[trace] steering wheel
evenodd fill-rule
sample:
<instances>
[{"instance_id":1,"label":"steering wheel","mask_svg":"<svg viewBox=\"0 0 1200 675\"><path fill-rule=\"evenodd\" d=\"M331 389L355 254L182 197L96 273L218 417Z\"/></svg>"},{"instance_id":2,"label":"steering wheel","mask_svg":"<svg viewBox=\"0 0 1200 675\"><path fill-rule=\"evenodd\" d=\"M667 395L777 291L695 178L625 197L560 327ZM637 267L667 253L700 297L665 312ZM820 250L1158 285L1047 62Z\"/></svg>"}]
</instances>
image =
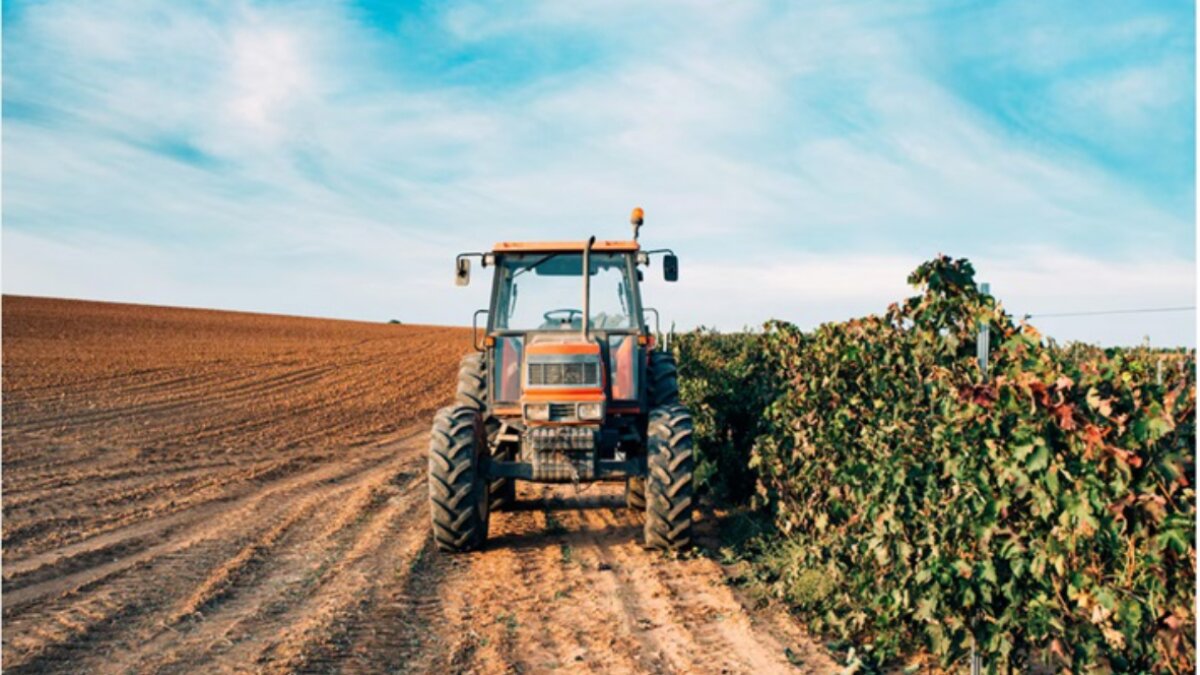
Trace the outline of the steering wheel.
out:
<instances>
[{"instance_id":1,"label":"steering wheel","mask_svg":"<svg viewBox=\"0 0 1200 675\"><path fill-rule=\"evenodd\" d=\"M578 309L563 308L561 309L556 309L545 312L543 316L547 323L552 323L557 322L570 324L574 317L582 317L582 311ZM555 318L555 315L565 315L565 318Z\"/></svg>"}]
</instances>

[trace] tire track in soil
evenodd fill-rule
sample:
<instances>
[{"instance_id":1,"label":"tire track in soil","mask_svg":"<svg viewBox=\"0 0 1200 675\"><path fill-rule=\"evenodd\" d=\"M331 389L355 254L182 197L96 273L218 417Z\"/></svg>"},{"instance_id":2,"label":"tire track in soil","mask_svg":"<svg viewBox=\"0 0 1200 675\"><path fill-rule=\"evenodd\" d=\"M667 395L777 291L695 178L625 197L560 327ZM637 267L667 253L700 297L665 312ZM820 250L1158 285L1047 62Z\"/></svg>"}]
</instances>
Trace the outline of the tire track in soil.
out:
<instances>
[{"instance_id":1,"label":"tire track in soil","mask_svg":"<svg viewBox=\"0 0 1200 675\"><path fill-rule=\"evenodd\" d=\"M595 509L623 508L623 504L611 494L597 494L599 488L595 485L582 494L563 499L560 494L565 491L569 494L573 489L567 487L529 486L540 494L533 507L540 509L541 520L546 522L546 532L559 541L557 546L546 546L545 550L558 559L558 565L567 593L556 605L550 619L551 625L565 628L559 642L564 645L550 662L557 667L583 667L593 671L613 671L648 670L654 660L646 656L655 652L656 645L646 643L638 633L636 623L621 600L621 588L614 583L613 567L604 560L598 545L608 538L624 539L635 535L627 528L615 528L601 534L577 527L583 513ZM595 618L595 625L580 625L572 618L579 613Z\"/></svg>"},{"instance_id":2,"label":"tire track in soil","mask_svg":"<svg viewBox=\"0 0 1200 675\"><path fill-rule=\"evenodd\" d=\"M658 641L672 645L672 663L675 670L740 673L769 672L788 669L783 646L755 633L749 626L749 619L724 582L723 576L707 558L672 559L661 554L650 554L649 564L634 565L629 545L615 547L614 556L628 573L628 585L635 590L651 618L652 631L667 633ZM623 519L610 512L599 514L592 520L600 527L615 525Z\"/></svg>"},{"instance_id":3,"label":"tire track in soil","mask_svg":"<svg viewBox=\"0 0 1200 675\"><path fill-rule=\"evenodd\" d=\"M219 594L220 586L212 582L226 571L236 573L236 569L220 561L238 561L238 552L247 549L269 552L279 537L314 511L321 503L353 488L335 481L364 471L363 467L347 471L345 466L330 465L312 473L284 479L272 489L261 490L233 506L209 513L192 528L186 528L165 542L144 551L81 572L5 594L5 666L13 672L37 672L71 664L70 670L75 670L76 655L96 642L114 643L141 619L169 626L177 616L175 597L188 592L199 605Z\"/></svg>"},{"instance_id":4,"label":"tire track in soil","mask_svg":"<svg viewBox=\"0 0 1200 675\"><path fill-rule=\"evenodd\" d=\"M261 465L246 473L235 474L223 480L219 477L212 478L199 488L189 491L172 491L172 498L113 512L82 510L70 510L64 514L59 507L49 508L49 514L35 520L5 528L5 553L16 555L53 546L66 545L84 538L132 526L149 519L160 519L174 513L199 507L212 502L225 502L237 496L236 486L243 486L243 491L252 492L265 483L299 472L321 461L319 456L298 456Z\"/></svg>"},{"instance_id":5,"label":"tire track in soil","mask_svg":"<svg viewBox=\"0 0 1200 675\"><path fill-rule=\"evenodd\" d=\"M370 625L361 623L360 617L370 611L380 600L379 580L386 579L389 572L415 558L423 547L427 536L415 522L422 496L419 490L413 489L395 499L389 499L383 509L371 516L349 545L345 553L334 562L317 583L320 590L306 598L289 613L291 621L266 641L266 648L259 651L254 660L266 672L331 671L352 654L348 648L357 639L356 630Z\"/></svg>"},{"instance_id":6,"label":"tire track in soil","mask_svg":"<svg viewBox=\"0 0 1200 675\"><path fill-rule=\"evenodd\" d=\"M336 507L319 513L281 539L268 555L247 558L242 552L216 569L192 595L175 608L176 624L168 624L168 630L152 624L137 649L95 663L95 672L191 672L199 662L217 665L252 664L271 648L289 642L264 639L312 619L311 604L318 598L354 597L337 589L338 570L364 548L363 541L384 542L371 527L381 519L413 508L418 500L419 458L410 445L397 457L361 474L321 501ZM238 564L245 558L250 564Z\"/></svg>"},{"instance_id":7,"label":"tire track in soil","mask_svg":"<svg viewBox=\"0 0 1200 675\"><path fill-rule=\"evenodd\" d=\"M129 540L153 537L164 538L159 546L170 546L169 536L178 537L177 533L181 527L197 524L203 525L207 520L218 517L232 510L247 511L256 507L261 503L277 497L276 493L291 493L324 483L334 483L368 468L363 461L342 463L324 463L302 472L269 471L281 467L277 462L267 471L257 470L253 474L265 480L244 477L238 484L223 486L230 489L207 500L198 500L188 508L160 511L155 519L148 518L109 530L101 528L92 531L88 536L58 548L35 553L6 564L6 576L16 577L64 560L70 560L95 548L101 548ZM6 600L13 600L6 594Z\"/></svg>"},{"instance_id":8,"label":"tire track in soil","mask_svg":"<svg viewBox=\"0 0 1200 675\"><path fill-rule=\"evenodd\" d=\"M42 502L54 501L59 508L85 503L93 504L98 500L113 500L129 493L140 491L153 492L210 475L217 471L241 470L244 466L226 461L206 462L194 466L178 465L166 468L153 477L147 478L142 471L132 470L115 477L92 476L88 477L76 476L64 477L51 485L42 485L32 489L5 491L5 511L36 509ZM71 487L69 494L63 494L65 487Z\"/></svg>"},{"instance_id":9,"label":"tire track in soil","mask_svg":"<svg viewBox=\"0 0 1200 675\"><path fill-rule=\"evenodd\" d=\"M548 672L562 669L573 672L751 673L793 671L784 654L785 642L756 628L747 612L727 586L719 566L704 557L676 559L641 549L642 517L625 509L620 486L596 485L580 496L569 486L521 485L518 510L493 515L488 550L460 556L437 556L430 565L438 571L442 611L431 643L444 647L447 659L418 661L419 669L443 672ZM788 639L808 642L808 672L835 672L835 664L797 628Z\"/></svg>"},{"instance_id":10,"label":"tire track in soil","mask_svg":"<svg viewBox=\"0 0 1200 675\"><path fill-rule=\"evenodd\" d=\"M159 540L158 545L151 551L127 551L139 555L115 560L100 568L86 568L82 571L90 576L140 563L145 556L171 550L190 531L185 529L194 525L209 530L208 522L232 512L249 513L264 502L327 483L335 484L371 468L370 462L380 460L374 456L368 456L359 461L321 464L309 471L296 473L277 471L281 465L276 462L264 469L255 467L249 476L241 476L237 483L229 482L218 486L226 489L206 500L199 500L191 507L159 512L155 518L146 518L115 529L94 528L88 538L55 549L42 552L5 564L5 604L20 604L27 596L37 596L39 589L27 590L26 575L54 576L56 586L70 584L75 575L64 574L63 566L71 566L74 561L94 556L97 551L128 546L133 542ZM264 485L260 480L276 469L274 480ZM56 570L57 574L47 575L47 570Z\"/></svg>"},{"instance_id":11,"label":"tire track in soil","mask_svg":"<svg viewBox=\"0 0 1200 675\"><path fill-rule=\"evenodd\" d=\"M595 539L597 557L614 570L619 589L618 594L628 614L635 614L638 626L645 634L644 640L657 648L658 667L665 672L737 672L730 659L730 645L715 643L705 629L707 625L696 620L671 602L672 598L658 581L656 575L646 573L646 568L661 564L661 554L640 550L642 518L622 506L574 512L568 526L590 533L602 532L606 529L624 527L633 530L625 541L607 545L600 536Z\"/></svg>"},{"instance_id":12,"label":"tire track in soil","mask_svg":"<svg viewBox=\"0 0 1200 675\"><path fill-rule=\"evenodd\" d=\"M93 533L126 525L142 517L161 517L164 509L154 499L168 489L179 496L169 501L165 510L181 510L193 507L205 497L224 498L239 484L260 483L275 475L286 474L331 459L328 452L298 453L284 459L261 459L248 462L224 461L196 467L189 462L179 466L167 465L154 474L143 474L141 484L137 484L137 468L131 467L90 477L75 477L59 486L40 490L34 494L20 493L16 504L6 504L5 559L27 547L26 539L40 535L52 535L66 524L73 525L72 529ZM133 488L122 492L117 486L134 483ZM17 525L12 524L15 516L27 516ZM127 507L114 512L103 507ZM48 541L36 541L41 549ZM61 536L50 542L62 543Z\"/></svg>"}]
</instances>

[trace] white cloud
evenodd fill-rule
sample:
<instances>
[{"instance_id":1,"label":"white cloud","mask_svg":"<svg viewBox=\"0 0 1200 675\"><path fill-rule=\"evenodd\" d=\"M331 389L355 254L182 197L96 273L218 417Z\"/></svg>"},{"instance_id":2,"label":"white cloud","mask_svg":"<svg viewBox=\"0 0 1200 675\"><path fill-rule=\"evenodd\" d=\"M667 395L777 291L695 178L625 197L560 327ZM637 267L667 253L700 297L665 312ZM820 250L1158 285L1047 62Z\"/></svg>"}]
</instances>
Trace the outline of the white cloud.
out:
<instances>
[{"instance_id":1,"label":"white cloud","mask_svg":"<svg viewBox=\"0 0 1200 675\"><path fill-rule=\"evenodd\" d=\"M1069 110L1081 112L1088 111L1101 114L1107 123L1121 128L1144 129L1156 124L1164 113L1187 100L1191 94L1179 86L1190 74L1188 64L1178 63L1165 67L1160 65L1131 67L1065 84L1054 93L1062 99L1061 104Z\"/></svg>"},{"instance_id":2,"label":"white cloud","mask_svg":"<svg viewBox=\"0 0 1200 675\"><path fill-rule=\"evenodd\" d=\"M235 120L250 126L254 131L271 136L277 136L282 130L279 117L295 99L311 95L311 75L301 57L297 36L284 29L276 28L237 30L233 37L230 53L232 94L228 106Z\"/></svg>"}]
</instances>

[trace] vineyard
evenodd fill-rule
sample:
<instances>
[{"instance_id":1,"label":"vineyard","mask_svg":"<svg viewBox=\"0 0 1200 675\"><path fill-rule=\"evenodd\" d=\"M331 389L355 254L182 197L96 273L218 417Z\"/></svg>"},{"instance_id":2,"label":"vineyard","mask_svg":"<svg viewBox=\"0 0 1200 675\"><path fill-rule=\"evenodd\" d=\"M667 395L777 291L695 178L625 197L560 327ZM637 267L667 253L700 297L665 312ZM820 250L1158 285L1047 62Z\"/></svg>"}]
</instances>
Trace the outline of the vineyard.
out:
<instances>
[{"instance_id":1,"label":"vineyard","mask_svg":"<svg viewBox=\"0 0 1200 675\"><path fill-rule=\"evenodd\" d=\"M1027 325L1015 323L994 298L978 290L970 262L940 257L919 267L908 280L921 292L884 313L804 331L773 321L760 333L720 334L702 330L674 338L685 400L695 413L701 486L748 513L732 520L732 556L751 561L751 581L787 602L816 631L856 647L852 658L865 667L886 667L916 653L946 666L962 662L974 645L989 669L1044 667L1079 671L1098 666L1121 672L1195 672L1195 613L1195 352L1058 346ZM976 357L980 326L992 334L986 371Z\"/></svg>"}]
</instances>

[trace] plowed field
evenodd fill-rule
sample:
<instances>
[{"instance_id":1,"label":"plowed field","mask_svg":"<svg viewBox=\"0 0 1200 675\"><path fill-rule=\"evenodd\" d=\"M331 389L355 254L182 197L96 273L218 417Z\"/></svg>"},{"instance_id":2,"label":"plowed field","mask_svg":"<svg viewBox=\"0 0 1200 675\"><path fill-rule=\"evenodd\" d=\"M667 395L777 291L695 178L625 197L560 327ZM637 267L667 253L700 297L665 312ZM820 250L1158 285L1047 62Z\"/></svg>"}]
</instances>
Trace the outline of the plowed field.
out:
<instances>
[{"instance_id":1,"label":"plowed field","mask_svg":"<svg viewBox=\"0 0 1200 675\"><path fill-rule=\"evenodd\" d=\"M518 511L493 514L487 551L459 556L440 555L430 547L425 469L430 415L451 398L458 358L471 348L466 329L375 324L9 296L3 300L3 665L6 672L731 672L774 672L793 668L784 650L808 672L832 670L834 664L780 610L748 610L728 585L722 567L700 554L674 560L639 548L641 516L625 510L618 486L556 487L520 484ZM702 540L714 521L699 512Z\"/></svg>"}]
</instances>

